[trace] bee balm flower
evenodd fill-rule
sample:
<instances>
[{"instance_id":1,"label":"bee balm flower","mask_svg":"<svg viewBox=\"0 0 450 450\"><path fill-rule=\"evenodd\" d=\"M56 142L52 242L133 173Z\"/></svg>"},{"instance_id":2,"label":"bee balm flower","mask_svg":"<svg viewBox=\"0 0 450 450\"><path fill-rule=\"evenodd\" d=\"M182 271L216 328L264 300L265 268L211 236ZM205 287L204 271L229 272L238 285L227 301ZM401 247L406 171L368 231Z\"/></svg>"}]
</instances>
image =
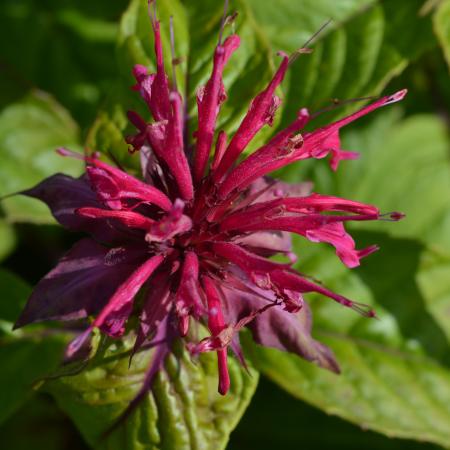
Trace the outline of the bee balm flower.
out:
<instances>
[{"instance_id":1,"label":"bee balm flower","mask_svg":"<svg viewBox=\"0 0 450 450\"><path fill-rule=\"evenodd\" d=\"M374 206L336 197L311 193L309 183L292 185L268 178L268 173L300 160L330 156L330 165L335 171L342 159L353 159L358 155L341 149L339 132L342 127L377 108L402 100L406 90L382 98L347 117L311 132L301 131L312 118L304 107L289 125L249 156L241 158L245 149L262 127L270 125L281 101L276 92L289 66L290 58L282 53L279 68L266 88L255 97L236 132L229 138L223 130L216 130L216 121L226 94L222 79L224 67L239 47L239 37L233 34L218 43L214 52L212 73L206 85L197 91L198 124L193 155L187 148L185 101L165 73L159 21L153 19L157 73L148 73L147 68L137 65L134 69L135 87L147 105L153 119L149 122L133 111L127 115L138 131L126 139L134 151L140 151L143 177L139 179L100 160L96 153L86 157L86 175L76 179L58 173L22 194L40 199L48 205L56 219L69 230L87 233L38 284L17 323L17 327L42 320L72 320L93 316L92 323L68 346L68 355L76 354L94 328L116 339L128 331L130 316L138 315L135 352L146 342L158 343L144 388L148 387L170 349L171 342L178 337L185 338L191 354L209 351L217 352L219 372L219 392L224 395L231 385L226 364L230 348L243 363L238 332L244 327L249 328L256 343L295 353L337 373L338 366L330 350L311 336L311 314L302 294L316 292L370 317L373 311L315 283L293 269L290 233L295 233L312 242L332 245L341 261L350 268L358 266L361 259L376 250L376 245L360 250L345 229L346 222L380 219L380 211ZM205 324L211 335L199 342L189 339L189 326L196 321ZM275 262L271 256L285 255L287 263ZM59 149L61 155L82 157L65 149ZM391 220L401 219L400 213L392 213Z\"/></svg>"}]
</instances>

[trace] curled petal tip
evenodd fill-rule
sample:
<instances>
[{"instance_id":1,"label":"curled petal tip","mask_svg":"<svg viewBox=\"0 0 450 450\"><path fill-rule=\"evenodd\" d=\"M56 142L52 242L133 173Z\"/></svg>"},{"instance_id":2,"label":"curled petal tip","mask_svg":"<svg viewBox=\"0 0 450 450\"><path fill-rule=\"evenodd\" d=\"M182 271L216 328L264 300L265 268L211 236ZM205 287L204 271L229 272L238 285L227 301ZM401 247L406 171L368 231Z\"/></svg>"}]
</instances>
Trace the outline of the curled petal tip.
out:
<instances>
[{"instance_id":1,"label":"curled petal tip","mask_svg":"<svg viewBox=\"0 0 450 450\"><path fill-rule=\"evenodd\" d=\"M133 66L132 72L136 79L140 79L142 76L146 76L148 74L148 70L146 66L139 64L137 64Z\"/></svg>"},{"instance_id":2,"label":"curled petal tip","mask_svg":"<svg viewBox=\"0 0 450 450\"><path fill-rule=\"evenodd\" d=\"M408 91L407 90L406 88L395 93L389 97L387 103L394 103L402 100L406 95Z\"/></svg>"},{"instance_id":3,"label":"curled petal tip","mask_svg":"<svg viewBox=\"0 0 450 450\"><path fill-rule=\"evenodd\" d=\"M394 212L383 213L385 214L380 214L380 220L391 221L397 221L402 220L405 216L406 218L406 214L396 211L392 211Z\"/></svg>"},{"instance_id":4,"label":"curled petal tip","mask_svg":"<svg viewBox=\"0 0 450 450\"><path fill-rule=\"evenodd\" d=\"M290 56L284 51L280 50L276 52L277 56L284 57L282 58L287 58Z\"/></svg>"},{"instance_id":5,"label":"curled petal tip","mask_svg":"<svg viewBox=\"0 0 450 450\"><path fill-rule=\"evenodd\" d=\"M398 212L394 212L389 216L395 221L397 221L403 219L406 215L404 213Z\"/></svg>"},{"instance_id":6,"label":"curled petal tip","mask_svg":"<svg viewBox=\"0 0 450 450\"><path fill-rule=\"evenodd\" d=\"M56 151L57 154L64 157L71 157L80 160L84 160L85 158L79 153L68 149L64 147L59 147Z\"/></svg>"},{"instance_id":7,"label":"curled petal tip","mask_svg":"<svg viewBox=\"0 0 450 450\"><path fill-rule=\"evenodd\" d=\"M298 118L307 117L309 117L309 112L307 108L303 108L299 110Z\"/></svg>"},{"instance_id":8,"label":"curled petal tip","mask_svg":"<svg viewBox=\"0 0 450 450\"><path fill-rule=\"evenodd\" d=\"M60 147L56 149L56 153L62 156L71 156L72 152L69 150L63 147Z\"/></svg>"},{"instance_id":9,"label":"curled petal tip","mask_svg":"<svg viewBox=\"0 0 450 450\"><path fill-rule=\"evenodd\" d=\"M230 385L229 380L228 383L224 383L220 382L219 384L218 391L221 395L226 395L229 389Z\"/></svg>"},{"instance_id":10,"label":"curled petal tip","mask_svg":"<svg viewBox=\"0 0 450 450\"><path fill-rule=\"evenodd\" d=\"M68 346L64 355L68 358L70 358L76 354L81 348L86 341L92 331L92 328L89 328L86 330L72 341Z\"/></svg>"}]
</instances>

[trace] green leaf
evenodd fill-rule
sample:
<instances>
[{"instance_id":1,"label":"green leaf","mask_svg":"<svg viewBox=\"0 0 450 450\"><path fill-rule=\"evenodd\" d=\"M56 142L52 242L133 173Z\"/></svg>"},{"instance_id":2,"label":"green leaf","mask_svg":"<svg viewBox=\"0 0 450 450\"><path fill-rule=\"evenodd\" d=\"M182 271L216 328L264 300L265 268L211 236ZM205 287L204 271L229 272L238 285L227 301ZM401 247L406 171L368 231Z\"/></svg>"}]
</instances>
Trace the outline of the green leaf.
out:
<instances>
[{"instance_id":1,"label":"green leaf","mask_svg":"<svg viewBox=\"0 0 450 450\"><path fill-rule=\"evenodd\" d=\"M450 68L450 4L450 0L441 0L437 9L433 17L434 30L442 48L444 55Z\"/></svg>"},{"instance_id":2,"label":"green leaf","mask_svg":"<svg viewBox=\"0 0 450 450\"><path fill-rule=\"evenodd\" d=\"M235 360L230 359L231 390L225 397L217 394L217 362L215 353L202 355L197 363L193 362L178 342L173 354L167 357L164 370L160 371L156 377L152 389L133 413L117 430L102 440L102 435L122 413L139 390L152 353L147 351L136 354L129 369L129 344L119 341L109 347L104 357L95 360L78 375L67 377L48 383L48 388L55 397L60 407L71 417L86 439L93 447L124 450L151 449L206 449L224 449L231 431L236 425L247 406L256 387L258 375L251 369L251 376L243 371Z\"/></svg>"},{"instance_id":3,"label":"green leaf","mask_svg":"<svg viewBox=\"0 0 450 450\"><path fill-rule=\"evenodd\" d=\"M0 402L2 406L0 410L0 423L17 410L30 395L33 391L34 385L56 368L61 361L63 348L67 344L63 335L51 335L49 331L37 331L33 335L27 335L23 332L20 337L0 337L0 359L2 366L0 373Z\"/></svg>"},{"instance_id":4,"label":"green leaf","mask_svg":"<svg viewBox=\"0 0 450 450\"><path fill-rule=\"evenodd\" d=\"M51 330L46 330L40 326L35 326L28 329L12 332L12 327L31 291L31 287L16 275L4 269L0 269L0 359L2 367L0 374L0 422L4 421L21 406L33 391L34 384L54 370L61 361L63 349L67 340L63 334L52 334Z\"/></svg>"},{"instance_id":5,"label":"green leaf","mask_svg":"<svg viewBox=\"0 0 450 450\"><path fill-rule=\"evenodd\" d=\"M409 353L366 340L342 334L323 331L317 333L318 337L332 348L341 364L342 373L338 376L318 368L300 359L272 350L253 349L258 368L293 395L305 400L330 414L338 415L363 427L378 431L392 437L401 437L433 442L444 446L448 445L450 434L450 374L448 369L424 357L415 357Z\"/></svg>"},{"instance_id":6,"label":"green leaf","mask_svg":"<svg viewBox=\"0 0 450 450\"><path fill-rule=\"evenodd\" d=\"M336 376L294 356L251 345L251 355L256 367L291 394L331 414L337 415L366 429L374 430L392 437L401 437L447 445L450 438L450 427L449 310L450 300L448 280L450 261L437 263L431 260L428 250L413 240L391 238L380 233L353 233L362 246L376 241L382 250L365 261L360 268L350 271L341 265L331 250L317 249L303 255L302 271L320 278L326 286L353 299L367 303L376 309L379 320L370 320L317 296L310 296L308 300L314 305L314 336L333 350L343 372Z\"/></svg>"},{"instance_id":7,"label":"green leaf","mask_svg":"<svg viewBox=\"0 0 450 450\"><path fill-rule=\"evenodd\" d=\"M282 123L290 122L299 109L304 106L314 110L320 109L332 99L346 99L379 94L390 80L404 70L407 64L435 44L433 36L430 18L418 15L423 0L375 1L361 1L357 0L342 2L330 0L305 0L294 2L287 0L280 2L267 2L263 4L257 0L247 0L252 7L259 22L270 40L273 47L290 52L298 48L310 37L329 19L334 20L315 40L313 54L303 56L290 68L290 76L283 86L286 92ZM334 113L318 119L319 123L330 121L330 117L344 114L361 105L357 103L344 108L340 108Z\"/></svg>"},{"instance_id":8,"label":"green leaf","mask_svg":"<svg viewBox=\"0 0 450 450\"><path fill-rule=\"evenodd\" d=\"M68 113L49 95L39 91L34 91L22 101L9 106L0 113L0 156L2 163L0 169L0 196L12 194L31 187L46 177L57 172L63 172L75 175L81 173L82 164L70 158L64 158L56 154L55 149L60 146L67 146L75 150L78 148L79 136L78 127ZM2 201L1 206L4 210L8 221L28 221L36 223L53 223L53 219L45 206L36 200L18 196L14 196Z\"/></svg>"},{"instance_id":9,"label":"green leaf","mask_svg":"<svg viewBox=\"0 0 450 450\"><path fill-rule=\"evenodd\" d=\"M298 270L320 279L326 286L352 299L369 304L377 311L379 320L367 319L316 295L309 296L309 301L314 307L314 336L332 348L342 369L341 376L334 376L294 356L254 346L253 351L255 366L292 394L328 412L387 435L428 441L446 446L450 440L450 249L448 239L450 212L450 167L447 154L449 143L444 125L437 117L419 114L400 121L398 111L380 114L369 126L343 133L343 148L362 151L359 161L344 162L336 174L332 174L325 161L316 161L303 172L317 181L315 190L375 204L383 211L404 210L408 217L400 223L383 222L358 224L352 233L359 248L377 243L381 250L363 261L361 266L351 271L342 265L331 249L322 245L309 243L300 238L295 239L296 254L302 255ZM298 166L284 172L292 182L299 175Z\"/></svg>"},{"instance_id":10,"label":"green leaf","mask_svg":"<svg viewBox=\"0 0 450 450\"><path fill-rule=\"evenodd\" d=\"M0 37L2 44L0 83L0 106L5 105L12 100L17 100L32 86L51 93L66 107L83 126L89 125L95 116L96 110L105 92L109 91L109 82L116 77L115 43L118 29L118 18L127 5L128 0L98 0L94 2L81 2L77 0L56 1L10 0L3 0L0 12Z\"/></svg>"},{"instance_id":11,"label":"green leaf","mask_svg":"<svg viewBox=\"0 0 450 450\"><path fill-rule=\"evenodd\" d=\"M337 194L376 205L383 212L400 210L406 214L406 218L398 223L393 224L378 222L364 224L363 228L384 231L394 236L408 237L432 242L439 237L428 232L450 211L450 166L448 158L449 142L445 123L435 115L416 115L401 121L394 119L395 112L388 113L382 109L372 125L362 132L348 130L343 140L344 148L360 150L362 155L358 161L343 163L336 175Z\"/></svg>"},{"instance_id":12,"label":"green leaf","mask_svg":"<svg viewBox=\"0 0 450 450\"><path fill-rule=\"evenodd\" d=\"M275 2L260 2L256 0L245 0L254 12L255 17L266 33L277 50L293 51L299 48L306 41L326 22L331 19L333 21L325 31L325 35L330 29L339 27L352 17L363 12L375 3L375 0L349 0L345 2L335 2L331 0L302 0L298 1L286 0L279 0Z\"/></svg>"},{"instance_id":13,"label":"green leaf","mask_svg":"<svg viewBox=\"0 0 450 450\"><path fill-rule=\"evenodd\" d=\"M296 399L267 380L261 378L257 391L247 411L231 437L227 450L239 450L246 449L271 450L275 448L280 448L284 450L297 450L301 448L319 450L329 450L332 445L333 450L437 450L441 448L424 442L416 442L411 440L393 439L368 430L360 428L335 416L331 416L322 411ZM267 404L272 411L282 411L284 414L267 414Z\"/></svg>"},{"instance_id":14,"label":"green leaf","mask_svg":"<svg viewBox=\"0 0 450 450\"><path fill-rule=\"evenodd\" d=\"M417 281L425 300L428 310L447 337L447 339L450 343L450 253L444 254L438 249L429 250L423 253L421 260L421 269L417 275Z\"/></svg>"}]
</instances>

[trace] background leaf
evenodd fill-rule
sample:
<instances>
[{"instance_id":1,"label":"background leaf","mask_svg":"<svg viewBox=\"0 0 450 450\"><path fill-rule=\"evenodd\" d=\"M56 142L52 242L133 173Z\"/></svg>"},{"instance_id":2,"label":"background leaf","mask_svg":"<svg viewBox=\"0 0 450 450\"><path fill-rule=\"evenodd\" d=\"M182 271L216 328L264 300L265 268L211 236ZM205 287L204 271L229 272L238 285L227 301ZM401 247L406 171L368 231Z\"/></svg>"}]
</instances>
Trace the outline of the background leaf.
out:
<instances>
[{"instance_id":1,"label":"background leaf","mask_svg":"<svg viewBox=\"0 0 450 450\"><path fill-rule=\"evenodd\" d=\"M78 161L68 158L63 158L55 153L55 149L62 145L77 150L79 140L79 129L67 111L62 107L48 94L35 90L22 101L9 106L0 113L0 156L2 163L0 167L0 196L12 194L31 187L39 182L45 177L60 171L73 175L77 175L81 173L82 164ZM8 221L28 221L36 223L53 223L53 219L45 206L38 201L19 196L14 196L3 201L0 206L4 209Z\"/></svg>"},{"instance_id":2,"label":"background leaf","mask_svg":"<svg viewBox=\"0 0 450 450\"><path fill-rule=\"evenodd\" d=\"M0 268L0 359L2 366L0 373L0 422L2 422L18 409L29 397L33 390L33 386L39 379L52 371L60 362L63 348L66 342L63 334L52 334L50 330L45 330L41 327L34 327L34 329L12 333L12 326L31 291L31 287L17 276L6 270Z\"/></svg>"},{"instance_id":3,"label":"background leaf","mask_svg":"<svg viewBox=\"0 0 450 450\"><path fill-rule=\"evenodd\" d=\"M97 0L93 3L79 0L43 0L37 2L33 0L3 0L0 10L0 38L3 43L0 59L0 107L12 101L19 99L33 87L52 93L69 110L83 126L89 125L94 117L105 90L109 90L109 83L116 77L116 62L114 58L114 52L118 26L117 21L128 2L127 0Z\"/></svg>"},{"instance_id":4,"label":"background leaf","mask_svg":"<svg viewBox=\"0 0 450 450\"><path fill-rule=\"evenodd\" d=\"M327 20L332 19L332 23L314 40L312 55L301 56L290 70L288 81L284 83L285 97L282 123L290 122L301 107L306 106L314 111L330 103L331 99L348 99L373 95L378 95L392 78L402 72L410 61L415 59L426 50L435 45L432 30L430 17L423 17L418 14L423 0L375 1L357 1L335 2L331 0L303 1L299 4L288 0L281 2L268 2L263 5L257 0L248 0L259 22L266 32L273 47L290 52L295 50L317 31ZM333 114L328 114L318 122L328 122L337 115L342 116L351 109L357 108L361 104L354 104L346 108L340 108ZM415 37L420 33L420 40Z\"/></svg>"},{"instance_id":5,"label":"background leaf","mask_svg":"<svg viewBox=\"0 0 450 450\"><path fill-rule=\"evenodd\" d=\"M441 0L438 6L433 18L434 24L434 29L441 46L446 59L449 66L450 66L450 23L449 19L450 13L450 0Z\"/></svg>"},{"instance_id":6,"label":"background leaf","mask_svg":"<svg viewBox=\"0 0 450 450\"><path fill-rule=\"evenodd\" d=\"M274 448L281 448L285 450L298 450L300 446L312 450L327 450L331 448L338 450L405 450L435 450L441 447L431 444L401 439L393 439L371 431L360 428L335 416L331 416L322 411L294 398L274 384L262 377L255 395L249 407L237 428L232 434L227 450L236 450L256 448L260 450L270 450ZM269 415L267 405L271 405L269 410L277 412Z\"/></svg>"},{"instance_id":7,"label":"background leaf","mask_svg":"<svg viewBox=\"0 0 450 450\"><path fill-rule=\"evenodd\" d=\"M377 311L380 320L368 320L315 296L309 297L314 305L315 335L335 352L342 369L340 377L327 373L293 356L254 346L253 350L257 367L292 394L309 402L328 412L388 435L429 441L445 446L450 440L450 365L449 352L450 300L449 290L450 259L437 230L446 235L447 229L434 225L448 219L450 208L450 167L448 163L449 140L441 121L433 116L414 116L399 122L398 112L380 114L368 127L346 132L342 143L345 149L363 150L360 160L344 164L335 175L323 164L316 162L311 173L306 166L303 174L317 180L317 190L374 203L384 211L390 211L401 205L408 215L403 223L379 223L355 227L353 234L360 248L373 243L380 244L381 250L364 261L360 267L352 271L342 266L331 250L296 239L296 253L301 255L299 269L318 278L334 290L353 299L371 304ZM288 178L299 177L294 167L285 172Z\"/></svg>"},{"instance_id":8,"label":"background leaf","mask_svg":"<svg viewBox=\"0 0 450 450\"><path fill-rule=\"evenodd\" d=\"M61 360L63 348L66 344L66 340L60 333L52 336L43 332L18 338L14 337L0 337L0 359L2 363L2 369L0 375L0 402L2 406L0 413L0 422L4 420L19 408L23 402L29 398L35 384L57 367Z\"/></svg>"},{"instance_id":9,"label":"background leaf","mask_svg":"<svg viewBox=\"0 0 450 450\"><path fill-rule=\"evenodd\" d=\"M234 360L230 360L231 392L222 398L217 392L217 361L214 353L204 354L195 364L180 346L166 360L165 369L158 373L151 391L134 412L119 428L106 438L101 439L102 435L128 405L139 389L152 352L147 351L136 354L130 369L128 365L129 355L128 348L120 340L108 348L105 356L93 361L80 375L65 377L48 384L48 388L55 397L59 405L72 418L92 447L124 450L131 449L215 449L224 449L231 431L235 427L253 395L258 379L257 373L252 370L250 376L244 372Z\"/></svg>"}]
</instances>

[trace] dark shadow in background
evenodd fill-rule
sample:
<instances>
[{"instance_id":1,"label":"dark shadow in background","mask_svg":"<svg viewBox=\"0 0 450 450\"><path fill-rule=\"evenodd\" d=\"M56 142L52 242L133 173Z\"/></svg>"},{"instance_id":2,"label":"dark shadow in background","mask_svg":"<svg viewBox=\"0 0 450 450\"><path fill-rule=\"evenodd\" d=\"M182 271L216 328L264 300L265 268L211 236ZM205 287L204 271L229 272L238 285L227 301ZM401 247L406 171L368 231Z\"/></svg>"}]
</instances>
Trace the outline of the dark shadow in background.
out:
<instances>
[{"instance_id":1,"label":"dark shadow in background","mask_svg":"<svg viewBox=\"0 0 450 450\"><path fill-rule=\"evenodd\" d=\"M6 260L2 262L2 267L6 268L17 274L33 286L47 273L55 267L61 257L68 252L75 242L81 239L84 235L77 233L71 233L66 231L59 225L44 225L16 224L14 228L17 235L17 245L13 254L9 256Z\"/></svg>"},{"instance_id":2,"label":"dark shadow in background","mask_svg":"<svg viewBox=\"0 0 450 450\"><path fill-rule=\"evenodd\" d=\"M419 266L421 253L425 249L421 244L413 240L393 238L383 233L356 231L352 233L360 249L375 242L380 246L380 250L367 258L361 266L354 271L367 285L375 296L376 302L380 304L396 318L402 334L405 338L419 341L428 355L446 366L450 366L450 347L445 333L427 310L425 300L415 279L415 275Z\"/></svg>"}]
</instances>

